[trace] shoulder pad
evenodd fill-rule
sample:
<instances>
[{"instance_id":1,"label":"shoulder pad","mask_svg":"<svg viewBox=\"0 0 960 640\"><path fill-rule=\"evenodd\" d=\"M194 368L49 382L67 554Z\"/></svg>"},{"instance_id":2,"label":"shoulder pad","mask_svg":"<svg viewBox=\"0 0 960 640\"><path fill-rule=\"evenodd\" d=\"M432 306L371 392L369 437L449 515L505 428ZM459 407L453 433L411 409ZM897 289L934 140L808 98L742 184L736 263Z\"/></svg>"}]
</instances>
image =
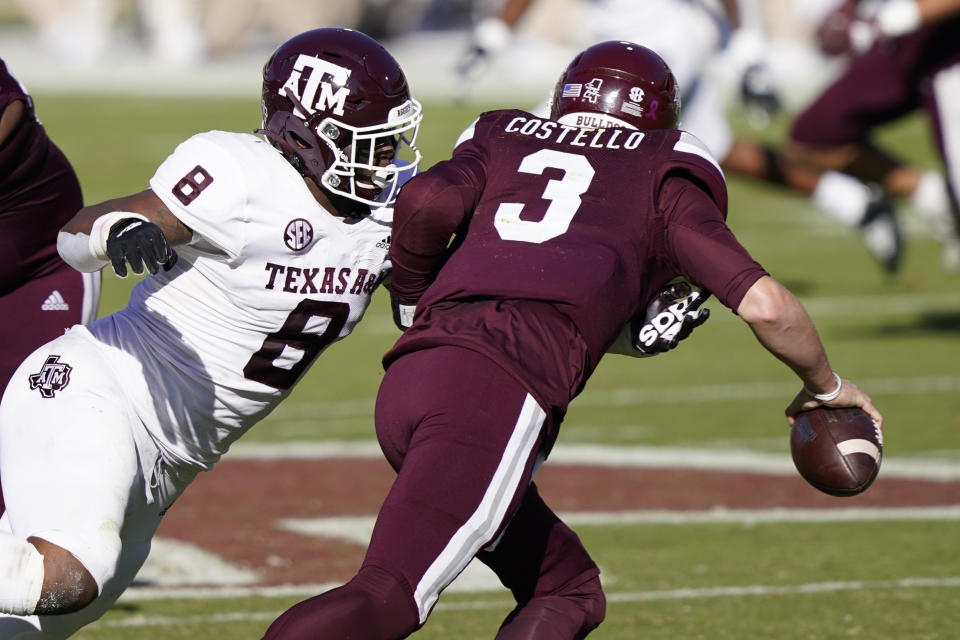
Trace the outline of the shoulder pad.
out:
<instances>
[{"instance_id":1,"label":"shoulder pad","mask_svg":"<svg viewBox=\"0 0 960 640\"><path fill-rule=\"evenodd\" d=\"M722 177L722 170L719 164L714 158L705 144L692 134L681 130L680 137L674 145L674 150L683 153L696 155L710 163Z\"/></svg>"}]
</instances>

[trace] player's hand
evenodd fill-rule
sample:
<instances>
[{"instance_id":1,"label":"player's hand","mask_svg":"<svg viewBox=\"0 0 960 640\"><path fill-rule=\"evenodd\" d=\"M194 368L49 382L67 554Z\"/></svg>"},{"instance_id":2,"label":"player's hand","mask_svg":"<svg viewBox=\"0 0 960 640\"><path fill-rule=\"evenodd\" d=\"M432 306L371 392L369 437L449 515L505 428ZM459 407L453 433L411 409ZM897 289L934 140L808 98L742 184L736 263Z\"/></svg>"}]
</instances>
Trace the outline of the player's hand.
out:
<instances>
[{"instance_id":1,"label":"player's hand","mask_svg":"<svg viewBox=\"0 0 960 640\"><path fill-rule=\"evenodd\" d=\"M804 388L800 390L786 409L785 414L790 425L794 424L797 414L820 406L837 407L858 407L864 410L878 426L882 428L883 416L874 405L871 397L860 389L858 385L847 379L840 379L837 396L827 401L819 400Z\"/></svg>"},{"instance_id":2,"label":"player's hand","mask_svg":"<svg viewBox=\"0 0 960 640\"><path fill-rule=\"evenodd\" d=\"M859 5L853 0L848 0L829 14L816 32L821 50L831 55L844 54L859 55L872 48L876 43L900 37L913 32L921 26L922 21L920 12L915 0L893 0L879 4L867 4Z\"/></svg>"},{"instance_id":3,"label":"player's hand","mask_svg":"<svg viewBox=\"0 0 960 640\"><path fill-rule=\"evenodd\" d=\"M145 268L152 274L156 274L161 266L167 271L176 263L178 255L169 244L158 226L150 222L135 218L125 218L111 225L106 244L107 254L117 275L122 278L127 276L127 263L135 274L142 274Z\"/></svg>"},{"instance_id":4,"label":"player's hand","mask_svg":"<svg viewBox=\"0 0 960 640\"><path fill-rule=\"evenodd\" d=\"M850 30L851 24L856 18L856 2L852 0L846 0L829 12L818 27L816 33L816 37L820 50L829 55L843 55L851 52Z\"/></svg>"},{"instance_id":5,"label":"player's hand","mask_svg":"<svg viewBox=\"0 0 960 640\"><path fill-rule=\"evenodd\" d=\"M697 327L703 324L709 318L709 309L701 307L710 295L708 291L697 288L685 279L677 278L667 284L648 305L644 318L638 318L633 321L634 348L645 357L659 354L673 349Z\"/></svg>"}]
</instances>

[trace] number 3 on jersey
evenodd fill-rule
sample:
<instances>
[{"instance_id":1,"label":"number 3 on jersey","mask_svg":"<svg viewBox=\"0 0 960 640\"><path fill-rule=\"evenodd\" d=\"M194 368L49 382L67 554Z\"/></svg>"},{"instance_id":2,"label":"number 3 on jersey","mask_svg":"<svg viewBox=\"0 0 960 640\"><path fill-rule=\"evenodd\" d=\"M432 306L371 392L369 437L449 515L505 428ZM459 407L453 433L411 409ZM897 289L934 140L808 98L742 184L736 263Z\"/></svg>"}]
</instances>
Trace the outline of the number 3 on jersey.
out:
<instances>
[{"instance_id":1,"label":"number 3 on jersey","mask_svg":"<svg viewBox=\"0 0 960 640\"><path fill-rule=\"evenodd\" d=\"M581 203L581 195L587 191L596 172L585 156L548 149L543 149L524 157L519 167L519 172L541 175L546 168L556 168L566 172L560 180L550 179L541 197L551 202L540 221L521 220L520 216L524 203L500 203L495 215L494 226L502 239L540 244L566 232Z\"/></svg>"}]
</instances>

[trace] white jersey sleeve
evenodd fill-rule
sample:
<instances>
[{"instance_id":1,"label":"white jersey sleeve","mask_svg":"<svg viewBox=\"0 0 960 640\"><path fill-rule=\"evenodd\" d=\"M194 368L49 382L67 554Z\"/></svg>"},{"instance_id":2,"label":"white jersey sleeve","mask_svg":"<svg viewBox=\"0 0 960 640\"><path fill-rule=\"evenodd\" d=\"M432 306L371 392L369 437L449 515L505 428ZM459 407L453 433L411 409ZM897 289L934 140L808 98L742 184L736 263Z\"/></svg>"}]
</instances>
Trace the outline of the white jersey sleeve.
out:
<instances>
[{"instance_id":1,"label":"white jersey sleeve","mask_svg":"<svg viewBox=\"0 0 960 640\"><path fill-rule=\"evenodd\" d=\"M247 154L237 153L236 134L213 131L193 136L179 145L157 170L150 182L150 187L176 217L198 236L208 241L234 259L241 253L244 241L240 234L245 228L242 224L249 192L256 189L263 175L249 169L237 160Z\"/></svg>"}]
</instances>

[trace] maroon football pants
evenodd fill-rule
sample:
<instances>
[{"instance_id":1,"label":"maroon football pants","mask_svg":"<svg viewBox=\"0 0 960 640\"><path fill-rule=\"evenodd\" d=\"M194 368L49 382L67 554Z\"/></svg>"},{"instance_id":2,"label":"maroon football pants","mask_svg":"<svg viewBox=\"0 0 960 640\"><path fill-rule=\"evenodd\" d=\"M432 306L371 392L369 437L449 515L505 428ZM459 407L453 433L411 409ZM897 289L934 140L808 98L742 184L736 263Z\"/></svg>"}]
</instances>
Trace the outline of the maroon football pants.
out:
<instances>
[{"instance_id":1,"label":"maroon football pants","mask_svg":"<svg viewBox=\"0 0 960 640\"><path fill-rule=\"evenodd\" d=\"M605 607L597 568L575 534L546 506L531 482L548 417L514 378L483 355L458 347L440 347L404 355L390 366L380 387L376 409L377 434L384 454L399 474L380 511L363 566L348 584L294 606L270 626L265 639L343 638L381 640L406 637L425 622L440 593L475 556L490 566L519 602L496 636L501 640L571 640L584 637L602 621Z\"/></svg>"}]
</instances>

